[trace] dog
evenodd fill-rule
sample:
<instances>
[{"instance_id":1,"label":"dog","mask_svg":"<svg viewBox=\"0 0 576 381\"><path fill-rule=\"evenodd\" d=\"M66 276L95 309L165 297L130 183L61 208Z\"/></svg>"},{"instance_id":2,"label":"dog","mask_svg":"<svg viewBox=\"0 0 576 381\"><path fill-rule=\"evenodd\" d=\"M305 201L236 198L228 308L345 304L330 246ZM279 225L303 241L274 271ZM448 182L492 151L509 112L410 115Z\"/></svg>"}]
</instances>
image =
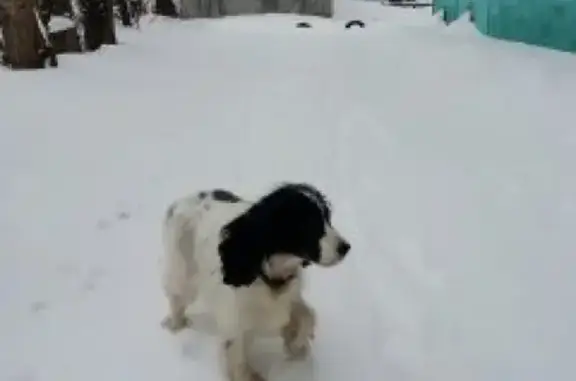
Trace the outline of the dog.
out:
<instances>
[{"instance_id":1,"label":"dog","mask_svg":"<svg viewBox=\"0 0 576 381\"><path fill-rule=\"evenodd\" d=\"M254 339L259 335L276 334L282 337L288 358L304 358L308 355L316 324L316 313L303 297L303 269L313 263L327 268L336 265L342 261L351 249L350 243L331 225L331 206L325 196L312 185L301 183L287 183L279 186L256 201L248 201L227 190L219 189L204 191L176 200L167 210L163 226L163 239L165 254L163 286L170 310L161 325L175 333L190 325L184 311L201 295L214 317L221 342L223 372L229 381L265 381L248 362L247 353Z\"/></svg>"}]
</instances>

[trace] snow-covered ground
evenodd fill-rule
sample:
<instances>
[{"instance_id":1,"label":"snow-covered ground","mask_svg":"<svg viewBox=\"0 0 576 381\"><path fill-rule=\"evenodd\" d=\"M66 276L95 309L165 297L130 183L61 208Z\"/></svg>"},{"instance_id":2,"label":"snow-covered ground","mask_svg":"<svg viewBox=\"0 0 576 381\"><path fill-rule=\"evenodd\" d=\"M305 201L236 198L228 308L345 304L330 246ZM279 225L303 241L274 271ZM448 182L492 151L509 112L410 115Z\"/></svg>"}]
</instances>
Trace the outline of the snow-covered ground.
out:
<instances>
[{"instance_id":1,"label":"snow-covered ground","mask_svg":"<svg viewBox=\"0 0 576 381\"><path fill-rule=\"evenodd\" d=\"M446 28L426 11L392 10L374 3L339 2L336 20L311 19L314 29L293 28L302 17L276 15L182 22L160 20L144 22L141 31L119 29L120 45L93 54L60 57L60 68L35 72L0 72L0 381L159 381L218 380L217 341L203 326L173 337L159 326L166 309L159 282L160 220L169 201L186 193L214 186L227 187L254 198L281 180L311 181L327 192L335 206L335 222L352 239L353 253L338 269L311 269L308 297L318 310L320 323L312 359L301 363L285 363L280 349L260 351L255 361L270 381L316 380L321 381L573 381L576 377L576 128L576 56L488 39L461 25ZM369 23L365 30L344 30L343 21L361 16Z\"/></svg>"}]
</instances>

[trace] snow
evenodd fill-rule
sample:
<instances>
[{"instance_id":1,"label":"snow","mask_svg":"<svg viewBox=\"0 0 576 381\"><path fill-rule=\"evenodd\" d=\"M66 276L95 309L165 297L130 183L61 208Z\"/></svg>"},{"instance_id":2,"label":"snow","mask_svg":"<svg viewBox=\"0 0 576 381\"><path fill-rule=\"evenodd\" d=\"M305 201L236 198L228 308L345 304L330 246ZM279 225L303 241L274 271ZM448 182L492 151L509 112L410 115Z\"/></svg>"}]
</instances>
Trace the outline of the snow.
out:
<instances>
[{"instance_id":1,"label":"snow","mask_svg":"<svg viewBox=\"0 0 576 381\"><path fill-rule=\"evenodd\" d=\"M144 20L140 31L118 28L120 44L92 54L60 56L60 68L34 72L0 72L0 379L5 381L218 380L217 342L199 310L198 328L174 337L159 327L166 310L159 279L160 221L168 203L183 194L211 187L228 187L248 197L256 197L281 180L310 181L324 190L335 204L335 224L352 239L353 253L338 269L311 269L308 298L318 311L319 325L312 360L286 363L276 342L264 344L253 360L270 381L306 380L479 381L575 380L576 343L576 244L573 233L576 225L575 142L576 56L480 37L465 21L446 29L428 10L399 10L377 4L340 0L336 20L274 15L191 21ZM365 29L344 30L345 21L360 17L369 23ZM294 23L306 19L315 27L296 30Z\"/></svg>"},{"instance_id":2,"label":"snow","mask_svg":"<svg viewBox=\"0 0 576 381\"><path fill-rule=\"evenodd\" d=\"M74 27L75 26L74 21L68 18L60 16L53 16L50 20L50 25L49 25L51 33L52 32L56 32L66 30Z\"/></svg>"}]
</instances>

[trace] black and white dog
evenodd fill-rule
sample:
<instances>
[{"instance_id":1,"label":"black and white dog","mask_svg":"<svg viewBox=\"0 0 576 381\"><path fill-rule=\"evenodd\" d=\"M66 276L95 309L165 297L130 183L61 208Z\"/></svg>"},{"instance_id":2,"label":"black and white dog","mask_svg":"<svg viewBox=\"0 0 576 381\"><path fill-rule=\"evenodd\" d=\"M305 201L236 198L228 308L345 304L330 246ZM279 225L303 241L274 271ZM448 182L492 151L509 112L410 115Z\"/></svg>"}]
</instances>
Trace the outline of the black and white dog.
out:
<instances>
[{"instance_id":1,"label":"black and white dog","mask_svg":"<svg viewBox=\"0 0 576 381\"><path fill-rule=\"evenodd\" d=\"M165 250L164 290L168 300L170 310L162 325L175 333L188 325L184 310L201 295L210 311L215 317L224 355L224 371L230 381L264 381L263 377L254 371L247 361L248 348L254 338L260 334L277 333L282 336L286 352L290 357L299 358L307 356L315 325L315 313L302 296L302 269L312 263L327 267L338 264L352 248L331 224L331 212L329 204L322 193L308 184L284 184L255 202L246 201L231 192L221 189L201 192L175 201L167 211L163 231Z\"/></svg>"}]
</instances>

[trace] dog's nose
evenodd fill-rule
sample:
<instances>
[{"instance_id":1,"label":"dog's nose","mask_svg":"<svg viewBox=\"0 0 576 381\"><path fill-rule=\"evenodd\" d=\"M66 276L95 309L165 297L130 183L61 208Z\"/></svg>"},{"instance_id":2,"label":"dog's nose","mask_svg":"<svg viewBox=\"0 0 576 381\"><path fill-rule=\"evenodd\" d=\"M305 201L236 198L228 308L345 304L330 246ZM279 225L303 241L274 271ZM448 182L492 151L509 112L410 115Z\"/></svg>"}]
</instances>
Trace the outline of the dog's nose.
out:
<instances>
[{"instance_id":1,"label":"dog's nose","mask_svg":"<svg viewBox=\"0 0 576 381\"><path fill-rule=\"evenodd\" d=\"M342 257L344 257L349 251L351 247L351 246L348 242L344 241L340 241L337 248L337 253Z\"/></svg>"}]
</instances>

